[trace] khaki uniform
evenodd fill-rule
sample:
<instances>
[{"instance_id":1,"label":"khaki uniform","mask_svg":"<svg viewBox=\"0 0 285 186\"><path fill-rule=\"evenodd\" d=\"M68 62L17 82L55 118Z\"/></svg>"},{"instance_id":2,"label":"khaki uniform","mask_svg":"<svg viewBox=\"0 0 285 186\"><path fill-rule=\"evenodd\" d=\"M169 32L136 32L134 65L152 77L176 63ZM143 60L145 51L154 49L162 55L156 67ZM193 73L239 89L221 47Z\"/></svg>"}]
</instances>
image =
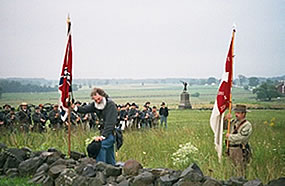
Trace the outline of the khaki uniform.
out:
<instances>
[{"instance_id":1,"label":"khaki uniform","mask_svg":"<svg viewBox=\"0 0 285 186\"><path fill-rule=\"evenodd\" d=\"M228 138L229 142L229 156L232 160L234 164L237 168L240 171L238 171L241 175L239 176L244 176L245 174L246 166L250 159L251 154L250 149L248 143L250 137L252 133L252 126L250 122L245 119L241 121L235 120L231 123L230 134Z\"/></svg>"}]
</instances>

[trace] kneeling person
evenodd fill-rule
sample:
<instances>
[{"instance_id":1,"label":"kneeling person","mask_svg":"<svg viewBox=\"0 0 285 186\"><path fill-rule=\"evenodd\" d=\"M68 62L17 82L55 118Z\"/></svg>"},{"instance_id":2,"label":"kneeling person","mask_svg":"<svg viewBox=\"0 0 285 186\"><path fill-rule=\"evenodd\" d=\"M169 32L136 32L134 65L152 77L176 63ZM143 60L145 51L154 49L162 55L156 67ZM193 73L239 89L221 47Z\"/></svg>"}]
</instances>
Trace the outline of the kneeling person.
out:
<instances>
[{"instance_id":1,"label":"kneeling person","mask_svg":"<svg viewBox=\"0 0 285 186\"><path fill-rule=\"evenodd\" d=\"M99 153L96 159L97 162L101 161L112 165L115 165L115 160L114 147L115 139L114 135L115 125L117 122L117 109L115 104L103 90L99 88L94 88L92 92L91 93L91 98L95 101L87 105L79 107L72 105L74 111L81 113L93 113L95 112L98 117L103 120L103 126L100 127L100 132L101 136L95 138L95 141L101 141L101 148Z\"/></svg>"}]
</instances>

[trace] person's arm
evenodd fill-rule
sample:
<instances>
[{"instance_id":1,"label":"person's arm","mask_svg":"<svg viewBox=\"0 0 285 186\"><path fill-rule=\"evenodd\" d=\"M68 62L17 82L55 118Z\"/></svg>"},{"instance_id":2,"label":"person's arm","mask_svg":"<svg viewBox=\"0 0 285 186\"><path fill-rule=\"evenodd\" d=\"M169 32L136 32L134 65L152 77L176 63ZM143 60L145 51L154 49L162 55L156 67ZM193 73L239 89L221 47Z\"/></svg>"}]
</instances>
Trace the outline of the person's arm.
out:
<instances>
[{"instance_id":1,"label":"person's arm","mask_svg":"<svg viewBox=\"0 0 285 186\"><path fill-rule=\"evenodd\" d=\"M89 104L84 106L79 106L81 107L74 106L74 111L81 113L85 113L83 114L95 112L95 107L94 102L93 102Z\"/></svg>"}]
</instances>

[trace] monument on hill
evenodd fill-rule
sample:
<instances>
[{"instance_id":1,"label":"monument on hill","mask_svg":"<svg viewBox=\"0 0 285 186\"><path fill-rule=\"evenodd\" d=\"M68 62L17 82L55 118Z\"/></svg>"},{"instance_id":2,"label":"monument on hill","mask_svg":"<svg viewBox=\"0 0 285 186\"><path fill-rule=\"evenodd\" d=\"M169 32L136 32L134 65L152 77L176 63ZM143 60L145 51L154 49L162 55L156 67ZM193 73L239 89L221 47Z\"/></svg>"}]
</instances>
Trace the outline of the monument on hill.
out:
<instances>
[{"instance_id":1,"label":"monument on hill","mask_svg":"<svg viewBox=\"0 0 285 186\"><path fill-rule=\"evenodd\" d=\"M184 86L183 91L180 95L180 100L179 109L192 109L192 107L190 103L189 96L190 98L190 94L187 91L187 87L188 83L187 82L181 81L183 85Z\"/></svg>"}]
</instances>

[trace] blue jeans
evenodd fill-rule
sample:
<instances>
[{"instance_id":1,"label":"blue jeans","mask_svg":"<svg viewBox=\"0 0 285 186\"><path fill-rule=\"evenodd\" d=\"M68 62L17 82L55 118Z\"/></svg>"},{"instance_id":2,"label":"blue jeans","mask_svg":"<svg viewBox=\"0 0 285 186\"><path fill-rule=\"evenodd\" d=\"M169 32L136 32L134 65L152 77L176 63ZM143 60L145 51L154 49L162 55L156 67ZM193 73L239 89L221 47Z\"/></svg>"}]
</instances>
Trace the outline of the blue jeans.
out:
<instances>
[{"instance_id":1,"label":"blue jeans","mask_svg":"<svg viewBox=\"0 0 285 186\"><path fill-rule=\"evenodd\" d=\"M106 139L101 142L101 148L99 153L97 157L96 156L96 160L97 162L101 161L104 162L108 164L115 165L115 159L114 148L115 138L113 134L110 134Z\"/></svg>"},{"instance_id":2,"label":"blue jeans","mask_svg":"<svg viewBox=\"0 0 285 186\"><path fill-rule=\"evenodd\" d=\"M160 117L161 125L162 128L163 124L164 122L165 124L165 128L167 128L167 117L166 117L163 115L161 115Z\"/></svg>"}]
</instances>

